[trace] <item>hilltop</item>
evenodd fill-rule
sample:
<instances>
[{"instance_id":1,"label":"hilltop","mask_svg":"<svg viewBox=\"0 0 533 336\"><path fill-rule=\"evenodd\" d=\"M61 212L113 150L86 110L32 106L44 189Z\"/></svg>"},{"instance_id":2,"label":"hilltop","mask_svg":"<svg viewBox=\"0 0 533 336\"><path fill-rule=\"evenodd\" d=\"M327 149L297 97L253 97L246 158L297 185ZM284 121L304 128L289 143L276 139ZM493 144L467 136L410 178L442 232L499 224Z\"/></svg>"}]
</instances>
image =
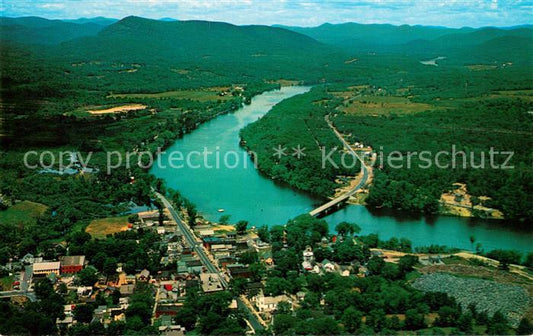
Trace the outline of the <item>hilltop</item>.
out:
<instances>
[{"instance_id":1,"label":"hilltop","mask_svg":"<svg viewBox=\"0 0 533 336\"><path fill-rule=\"evenodd\" d=\"M398 53L412 55L434 56L445 55L472 61L514 61L529 62L533 51L533 27L529 25L510 27L454 28L411 25L396 26L388 24L359 24L355 23L333 24L327 23L319 26L307 28L301 27L279 26L311 37L325 44L331 45L349 53L365 52Z\"/></svg>"}]
</instances>

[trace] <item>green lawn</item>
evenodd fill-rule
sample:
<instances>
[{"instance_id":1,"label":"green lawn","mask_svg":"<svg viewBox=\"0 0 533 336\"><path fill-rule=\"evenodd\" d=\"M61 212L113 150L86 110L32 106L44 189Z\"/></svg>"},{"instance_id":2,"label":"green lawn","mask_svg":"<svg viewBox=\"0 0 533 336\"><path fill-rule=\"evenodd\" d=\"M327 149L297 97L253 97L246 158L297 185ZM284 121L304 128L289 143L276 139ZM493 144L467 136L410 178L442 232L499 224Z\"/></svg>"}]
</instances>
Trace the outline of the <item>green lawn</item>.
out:
<instances>
[{"instance_id":1,"label":"green lawn","mask_svg":"<svg viewBox=\"0 0 533 336\"><path fill-rule=\"evenodd\" d=\"M6 210L0 211L0 222L23 227L26 226L30 226L35 224L38 217L40 217L47 210L47 206L43 204L38 203L29 201L23 201L18 203L11 207Z\"/></svg>"},{"instance_id":2,"label":"green lawn","mask_svg":"<svg viewBox=\"0 0 533 336\"><path fill-rule=\"evenodd\" d=\"M224 90L211 89L183 90L177 90L164 92L154 93L146 93L124 94L113 94L108 96L108 98L139 98L164 98L183 99L187 99L201 101L207 101L228 100L234 97L230 95L223 96L219 96L218 93Z\"/></svg>"}]
</instances>

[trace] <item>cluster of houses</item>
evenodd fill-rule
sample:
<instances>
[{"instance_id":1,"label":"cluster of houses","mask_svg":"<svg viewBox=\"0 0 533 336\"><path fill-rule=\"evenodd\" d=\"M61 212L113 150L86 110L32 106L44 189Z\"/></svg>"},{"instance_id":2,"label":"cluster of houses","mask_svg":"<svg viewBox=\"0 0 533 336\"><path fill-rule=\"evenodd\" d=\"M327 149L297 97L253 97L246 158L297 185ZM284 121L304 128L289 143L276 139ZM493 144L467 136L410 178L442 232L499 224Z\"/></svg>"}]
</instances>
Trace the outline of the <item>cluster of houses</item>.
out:
<instances>
[{"instance_id":1,"label":"cluster of houses","mask_svg":"<svg viewBox=\"0 0 533 336\"><path fill-rule=\"evenodd\" d=\"M188 291L201 291L207 295L225 290L221 276L231 279L245 279L242 300L247 305L265 322L271 321L273 315L281 302L286 302L291 309L298 305L305 297L304 292L274 296L265 295L263 282L258 279L254 279L253 272L243 256L255 252L263 265L268 269L274 266L271 254L271 246L261 241L253 230L239 234L228 226L212 225L208 222L198 222L194 228L198 245L205 250L208 257L216 264L223 274L209 272L198 255L167 212L147 211L138 214L138 219L129 226L129 230L152 230L160 236L161 246L164 252L160 261L161 267L154 275L146 269L140 270L135 274L126 274L121 264L117 265L116 274L109 276L100 275L97 282L91 286L80 285L75 275L89 265L90 261L84 255L63 256L55 260L48 260L28 254L19 261L18 281L14 282L14 291L23 294L31 300L36 298L31 295L34 281L39 278L48 277L58 288L63 283L69 292L67 304L64 308L65 318L57 321L58 325L66 327L77 323L74 312L76 306L91 303L98 306L94 311L92 319L106 325L114 321L124 321L126 311L130 303L130 299L139 281L153 285L155 296L152 323L158 327L161 334L168 336L180 336L187 330L176 324L173 318L184 305ZM317 262L312 248L308 247L303 251L301 267L301 271L321 274L335 272L345 276L353 275L366 276L369 270L356 262L346 265L341 265L329 260ZM337 236L330 240L324 238L321 244L325 247L331 247L336 241ZM233 301L229 308L237 310L237 302ZM102 300L102 296L110 298L114 300ZM102 303L113 301L113 305Z\"/></svg>"}]
</instances>

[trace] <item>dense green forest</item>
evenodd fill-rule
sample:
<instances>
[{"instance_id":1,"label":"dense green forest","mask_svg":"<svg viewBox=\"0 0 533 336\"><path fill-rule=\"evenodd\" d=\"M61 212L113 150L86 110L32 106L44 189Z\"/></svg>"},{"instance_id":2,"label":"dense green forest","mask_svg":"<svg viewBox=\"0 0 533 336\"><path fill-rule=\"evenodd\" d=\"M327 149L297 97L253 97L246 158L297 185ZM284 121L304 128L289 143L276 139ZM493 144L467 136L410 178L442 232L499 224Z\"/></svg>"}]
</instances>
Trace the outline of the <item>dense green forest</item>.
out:
<instances>
[{"instance_id":1,"label":"dense green forest","mask_svg":"<svg viewBox=\"0 0 533 336\"><path fill-rule=\"evenodd\" d=\"M332 148L335 142L323 118L329 113L334 124L352 143L361 142L374 148L378 155L374 181L367 199L368 204L419 212L438 213L440 194L452 190L452 184L458 182L466 183L472 196L487 196L492 198L483 205L502 210L506 218L525 224L533 219L531 192L532 186L530 149L532 142L531 90L530 68L522 66L511 68L492 68L483 71L469 70L465 66L445 65L441 67L429 67L412 63L403 63L406 71L368 79L363 82L320 86L302 97L294 97L282 103L260 120L243 130L242 136L252 151L263 153L279 144L296 147L299 142L308 145L314 137L316 143ZM298 188L324 196L333 195L335 176L348 173L340 169L316 170L308 167L317 167L322 161L320 156L309 156L305 165L294 165L294 173L283 173L288 165L278 163L275 157L263 154L259 159L259 168L268 175L281 179ZM448 155L439 160L439 165L426 166L418 155L408 159L407 153L418 153L429 150L431 159L440 151L448 151ZM498 169L507 159L508 155L494 155L494 163L491 167L489 153L491 149L500 152L514 152L507 165L513 169ZM387 158L392 152L403 155L403 159L387 165ZM320 184L313 182L318 177L330 179ZM319 107L323 107L321 113L309 113ZM456 168L451 167L452 160L456 160ZM286 122L291 116L295 118L294 122ZM452 152L466 153L453 156ZM405 169L396 169L392 166L400 166ZM305 183L297 182L300 177ZM287 158L291 163L295 158ZM484 167L478 168L483 161ZM290 135L291 141L285 140Z\"/></svg>"},{"instance_id":2,"label":"dense green forest","mask_svg":"<svg viewBox=\"0 0 533 336\"><path fill-rule=\"evenodd\" d=\"M104 84L88 81L84 70L70 71L77 68L56 58L46 56L35 48L7 43L2 46L2 128L1 132L2 154L0 158L0 191L3 209L23 200L35 202L44 206L47 210L35 218L19 218L8 213L0 223L2 260L47 250L51 242L60 240L73 229L83 228L92 219L113 216L129 211L132 203L139 205L152 205L150 186L155 184L155 179L135 163L126 169L125 165L108 173L106 152L115 151L122 153L138 150L153 153L168 146L177 138L195 129L199 124L219 115L234 111L253 96L266 90L277 88L278 84L251 81L239 83L245 90L237 94L219 98L216 93L231 89L232 82L224 79L205 84L227 86L210 92L191 83L178 85L152 80L158 74L147 74L146 82L140 82L135 78L125 79L118 68L102 70L112 80ZM90 157L90 169L96 169L93 173L70 175L45 174L24 167L24 154L28 151L51 151L57 159L60 152L76 151L84 158ZM97 116L87 113L90 108L101 109L134 103L146 105L143 110ZM133 91L148 93L184 89L180 97L143 96L132 98L124 96L110 97L111 92L129 93L129 88L142 88ZM38 155L27 160L30 165L38 164ZM209 100L193 98L205 93ZM54 169L60 168L56 160ZM131 183L131 176L135 177L135 183Z\"/></svg>"},{"instance_id":3,"label":"dense green forest","mask_svg":"<svg viewBox=\"0 0 533 336\"><path fill-rule=\"evenodd\" d=\"M451 168L453 157L449 156L439 161L442 166L450 165L449 169L440 168L434 165L426 170L419 158L413 158L410 169L396 169L385 163L382 170L378 171L375 182L367 202L372 205L384 205L388 207L419 211L434 212L438 210L438 200L442 192L451 189L451 185L456 182L467 183L471 195L492 197L490 205L502 210L508 218L524 221L533 218L531 210L531 194L532 182L530 168L532 163L529 148L533 145L532 138L526 134L532 134L532 116L526 112L532 108L531 102L519 99L499 99L464 103L450 109L430 111L411 115L395 115L376 117L362 116L356 117L346 114L338 115L334 122L342 131L353 134L353 140L363 141L375 147L383 148L383 157L396 150L402 153L428 151L435 153L442 151L452 152L453 145L456 152L464 152L466 156L456 155L457 168ZM491 147L499 151L513 151L514 155L509 163L515 169L495 169L489 166L488 154ZM506 155L495 156L495 165L501 165L507 159ZM394 162L407 168L407 156L402 162ZM484 159L486 168L476 169ZM466 167L462 167L462 162L466 162Z\"/></svg>"},{"instance_id":4,"label":"dense green forest","mask_svg":"<svg viewBox=\"0 0 533 336\"><path fill-rule=\"evenodd\" d=\"M367 202L371 205L434 213L438 210L438 197L455 182L465 182L473 196L491 196L490 205L503 211L506 217L530 224L533 217L531 169L532 125L531 27L508 29L459 29L402 26L328 25L309 29L235 25L200 21L168 22L129 17L119 21L105 20L67 22L34 18L0 20L0 95L0 265L29 253L52 259L67 253L59 242L67 242L70 254L86 254L92 266L79 273L76 282L93 285L99 274L113 275L119 262L129 274L144 267L158 272L162 247L157 235L147 232L124 232L98 240L83 232L90 220L126 214L134 205L160 206L154 199L150 188L163 189L163 184L137 165L106 171L106 151L145 151L154 153L213 117L234 111L259 93L279 87L281 78L315 86L310 92L281 102L264 117L242 130L243 146L258 155L259 168L265 175L326 198L335 192L337 175L353 175L360 168L336 169L329 165L322 169L320 147L333 148L342 146L326 123L327 115L351 142L361 141L384 153L448 149L453 144L470 154L493 147L514 153L512 170L470 169L377 169ZM338 242L330 247L320 244L329 235L326 222L302 215L285 225L258 229L261 239L272 244L275 267L267 272L253 256L247 255L254 281L264 280L268 294L306 292L305 299L293 315L282 304L276 313L271 331L278 335L301 334L394 334L400 331L506 334L513 331L500 313L489 316L473 307L465 309L444 293L423 293L409 286L410 277L415 275L413 257L402 257L397 265L370 256L369 247L379 247L411 252L411 244L406 238L381 241L376 235L350 239L356 227L344 228ZM22 310L5 303L0 303L0 333L53 334L68 297L45 280L36 284L37 302L28 303ZM242 314L228 310L230 300L243 292L243 283L233 282L231 292L206 297L192 292L175 321L185 326L196 326L201 334L242 334L246 328ZM67 334L152 334L156 332L149 324L153 303L152 287L139 285L132 296L125 323L113 323L106 329L99 323L79 323ZM29 151L76 151L86 158L92 151L91 172L61 175L24 168L24 152ZM353 263L368 264L368 278L299 274L302 251L309 245L315 247L317 260L329 259L344 265ZM488 255L507 264L520 262L521 256L508 251L493 251ZM133 104L144 105L142 109L99 115L88 112ZM95 303L75 311L77 320L84 322L103 298L97 297ZM451 249L432 245L422 251L446 254ZM279 146L287 148L286 155L276 158L271 151ZM439 56L446 56L432 65L420 63ZM303 157L292 155L296 147L305 148ZM196 212L193 205L182 199L189 213ZM531 331L526 321L517 332ZM424 316L437 316L430 324ZM331 159L340 164L339 153ZM524 265L531 267L530 255Z\"/></svg>"},{"instance_id":5,"label":"dense green forest","mask_svg":"<svg viewBox=\"0 0 533 336\"><path fill-rule=\"evenodd\" d=\"M322 147L329 149L342 146L329 127L324 119L330 110L326 101L328 96L324 89L317 87L308 93L291 98L278 104L265 116L258 122L251 124L241 131L241 136L246 142L246 146L257 154L258 166L261 171L275 179L282 180L299 189L312 192L324 197L330 195L337 185L333 182L338 174L352 175L360 169L359 165L349 168L336 170L332 165L322 166ZM272 149L279 147L286 148L286 155L276 156ZM331 157L341 167L340 151ZM303 156L294 155L294 150L300 147L303 151Z\"/></svg>"},{"instance_id":6,"label":"dense green forest","mask_svg":"<svg viewBox=\"0 0 533 336\"><path fill-rule=\"evenodd\" d=\"M511 29L450 30L424 27L362 26L345 25L315 28L326 31L321 36L300 30L309 37L280 28L257 26L240 27L222 23L191 22L166 22L129 17L120 21L66 22L34 18L2 19L1 28L5 32L1 47L2 145L0 191L4 208L21 199L45 204L47 211L30 226L18 222L18 230L12 230L13 223L1 223L4 240L2 246L10 257L31 251L51 239L59 239L73 227L83 226L88 220L123 213L129 202L150 205L149 186L155 182L141 167L104 174L105 151L145 150L154 152L213 117L236 109L256 94L279 86L272 81L280 79L294 79L307 84L320 84L309 93L283 102L258 122L251 125L241 133L247 147L258 154L260 170L269 176L324 197L333 194L337 175L353 174L358 169L321 169L320 145L329 148L340 145L323 119L328 113L340 131L352 134L350 141L362 141L386 152L448 148L452 142L468 152L486 150L488 146L515 151L512 163L517 168L509 171L479 170L394 170L386 167L378 172L368 202L375 205L429 212L436 212L438 196L454 182L464 181L474 196L492 196L491 205L503 211L508 218L531 220L531 159L529 153L531 134L530 95L531 79L530 57L524 55L529 43L518 46L509 40L505 64L497 55L506 39L527 38L530 27ZM347 35L370 40L388 31L408 46L415 38L443 46L457 40L457 45L468 49L484 47L483 57L454 53L434 66L420 64L423 55L416 52L370 52L364 48L338 48ZM25 150L77 150L84 156L93 151L92 165L101 172L79 176L38 174L21 166ZM394 112L376 117L343 112L343 107L352 105L356 94L372 97L380 95L406 98L412 103L431 105L427 112L410 115ZM203 100L163 96L127 96L128 93L163 93L177 90L192 91L191 97L212 87L217 92L235 85L244 86L242 94ZM111 115L95 116L85 112L92 107L101 109L133 103L146 105L146 109ZM278 159L270 154L278 145L287 147L287 155ZM306 155L299 158L289 154L300 144ZM160 39L150 39L146 31L159 32ZM347 91L352 98L345 99L338 93ZM366 86L365 90L353 89L352 85ZM135 176L136 184L130 184L130 176ZM75 25L72 35L64 33ZM45 40L42 32L54 37Z\"/></svg>"}]
</instances>

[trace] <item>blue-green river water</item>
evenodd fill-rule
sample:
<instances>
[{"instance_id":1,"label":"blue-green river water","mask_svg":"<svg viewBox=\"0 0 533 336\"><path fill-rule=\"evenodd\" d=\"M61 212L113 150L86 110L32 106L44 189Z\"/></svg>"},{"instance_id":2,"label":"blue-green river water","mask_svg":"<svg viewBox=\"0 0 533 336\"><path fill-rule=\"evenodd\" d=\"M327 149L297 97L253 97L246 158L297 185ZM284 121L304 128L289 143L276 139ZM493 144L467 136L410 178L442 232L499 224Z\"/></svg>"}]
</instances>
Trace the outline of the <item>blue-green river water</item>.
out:
<instances>
[{"instance_id":1,"label":"blue-green river water","mask_svg":"<svg viewBox=\"0 0 533 336\"><path fill-rule=\"evenodd\" d=\"M151 173L165 180L168 187L178 190L196 205L199 212L209 220L216 221L223 215L230 215L230 221L247 220L254 226L283 224L297 215L308 212L323 202L318 198L292 189L261 175L255 168L252 161L247 154L239 145L239 130L264 115L277 103L292 96L306 92L311 88L299 86L297 87L284 87L280 90L266 92L253 98L252 103L231 114L221 116L201 125L198 129L178 140L161 155L160 165L156 164L151 168ZM533 250L533 231L512 229L505 222L443 216L438 216L430 218L414 216L401 212L378 209L369 209L363 206L350 205L324 218L329 224L332 230L339 221L356 222L362 229L361 234L378 233L381 239L388 239L392 237L405 237L411 240L414 246L426 246L431 244L446 245L471 250L470 238L473 234L486 250L497 249L513 249L524 252Z\"/></svg>"}]
</instances>

